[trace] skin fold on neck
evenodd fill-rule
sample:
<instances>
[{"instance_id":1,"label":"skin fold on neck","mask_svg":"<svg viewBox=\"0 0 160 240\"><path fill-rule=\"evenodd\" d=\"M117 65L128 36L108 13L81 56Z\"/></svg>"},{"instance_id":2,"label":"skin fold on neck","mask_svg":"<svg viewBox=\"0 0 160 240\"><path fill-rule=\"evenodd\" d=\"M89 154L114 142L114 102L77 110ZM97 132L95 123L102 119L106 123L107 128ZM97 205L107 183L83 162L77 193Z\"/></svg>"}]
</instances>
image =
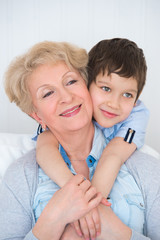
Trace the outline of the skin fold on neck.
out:
<instances>
[{"instance_id":1,"label":"skin fold on neck","mask_svg":"<svg viewBox=\"0 0 160 240\"><path fill-rule=\"evenodd\" d=\"M81 173L82 174L88 179L89 175L89 170L86 161L86 159L91 151L94 134L94 126L92 122L85 126L84 128L71 133L71 132L64 134L66 133L61 133L60 137L58 134L56 137L61 144L65 150L71 162L73 167L77 173Z\"/></svg>"}]
</instances>

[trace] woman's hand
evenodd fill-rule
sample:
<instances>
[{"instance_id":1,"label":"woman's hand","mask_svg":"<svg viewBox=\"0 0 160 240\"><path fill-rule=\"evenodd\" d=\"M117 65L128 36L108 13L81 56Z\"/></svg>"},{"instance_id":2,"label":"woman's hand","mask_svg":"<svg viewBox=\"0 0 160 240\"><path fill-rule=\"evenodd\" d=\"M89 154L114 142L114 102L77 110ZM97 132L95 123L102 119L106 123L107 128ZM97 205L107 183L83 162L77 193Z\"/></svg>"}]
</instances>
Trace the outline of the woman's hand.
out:
<instances>
[{"instance_id":1,"label":"woman's hand","mask_svg":"<svg viewBox=\"0 0 160 240\"><path fill-rule=\"evenodd\" d=\"M71 225L73 224L70 224L66 226L65 230L62 235L60 239L61 240L85 240L85 238L77 235L77 234L73 226Z\"/></svg>"},{"instance_id":2,"label":"woman's hand","mask_svg":"<svg viewBox=\"0 0 160 240\"><path fill-rule=\"evenodd\" d=\"M66 223L70 223L81 218L82 217L92 210L93 208L97 207L102 200L102 196L101 193L97 193L97 192L94 186L93 188L90 181L83 179L85 178L81 175L76 175L63 187L65 188L66 187L67 188L65 194L63 197L64 206L62 205L63 209L64 207L65 212L63 212L65 219L68 219Z\"/></svg>"},{"instance_id":3,"label":"woman's hand","mask_svg":"<svg viewBox=\"0 0 160 240\"><path fill-rule=\"evenodd\" d=\"M73 224L76 231L79 236L83 236L86 239L94 239L98 236L100 235L101 231L101 226L100 219L99 215L98 210L99 209L95 208L92 210L84 217L77 221Z\"/></svg>"},{"instance_id":4,"label":"woman's hand","mask_svg":"<svg viewBox=\"0 0 160 240\"><path fill-rule=\"evenodd\" d=\"M96 188L92 187L90 181L84 179L83 175L76 175L63 187L55 193L46 206L42 212L39 218L32 231L35 236L39 239L43 239L48 240L53 239L55 240L60 238L63 232L66 225L79 219L85 215L89 212L94 208L98 206L102 199L102 195L96 192Z\"/></svg>"},{"instance_id":5,"label":"woman's hand","mask_svg":"<svg viewBox=\"0 0 160 240\"><path fill-rule=\"evenodd\" d=\"M74 222L73 224L76 231L79 236L84 236L85 239L90 239L88 238L94 239L101 234L101 225L100 218L98 210L98 208L97 207L92 210L86 215L80 219ZM101 203L106 206L111 206L111 202L110 204L107 200L108 199L102 198Z\"/></svg>"}]
</instances>

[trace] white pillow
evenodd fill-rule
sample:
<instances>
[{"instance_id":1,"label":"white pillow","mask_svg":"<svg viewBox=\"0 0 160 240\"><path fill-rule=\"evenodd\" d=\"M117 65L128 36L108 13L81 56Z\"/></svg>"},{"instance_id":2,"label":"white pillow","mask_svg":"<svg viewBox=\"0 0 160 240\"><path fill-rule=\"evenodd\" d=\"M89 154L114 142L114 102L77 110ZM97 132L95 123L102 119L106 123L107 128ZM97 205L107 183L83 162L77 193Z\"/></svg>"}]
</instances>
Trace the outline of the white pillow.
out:
<instances>
[{"instance_id":1,"label":"white pillow","mask_svg":"<svg viewBox=\"0 0 160 240\"><path fill-rule=\"evenodd\" d=\"M158 159L160 159L160 155L159 152L156 151L156 150L149 146L145 144L144 145L140 150L140 151L153 156L154 157Z\"/></svg>"},{"instance_id":2,"label":"white pillow","mask_svg":"<svg viewBox=\"0 0 160 240\"><path fill-rule=\"evenodd\" d=\"M34 137L30 134L23 134L5 133L0 133L0 179L2 178L6 170L11 163L11 162L20 157L28 151L36 147L36 142L32 140L32 137Z\"/></svg>"}]
</instances>

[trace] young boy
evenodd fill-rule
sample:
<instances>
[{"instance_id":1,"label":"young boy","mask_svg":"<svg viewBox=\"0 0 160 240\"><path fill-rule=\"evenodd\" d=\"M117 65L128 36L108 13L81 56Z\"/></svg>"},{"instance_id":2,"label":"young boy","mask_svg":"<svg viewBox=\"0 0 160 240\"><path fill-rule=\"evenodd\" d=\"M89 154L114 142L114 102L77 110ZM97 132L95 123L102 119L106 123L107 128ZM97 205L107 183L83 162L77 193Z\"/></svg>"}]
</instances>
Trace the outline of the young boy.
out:
<instances>
[{"instance_id":1,"label":"young boy","mask_svg":"<svg viewBox=\"0 0 160 240\"><path fill-rule=\"evenodd\" d=\"M100 159L92 180L92 185L94 185L98 191L102 192L103 196L107 198L115 180L121 166L135 150L140 148L144 143L145 132L148 120L149 114L143 103L138 99L145 84L147 68L143 52L134 42L124 39L117 38L115 39L105 40L101 41L92 48L89 53L88 72L88 85L93 104L93 117L97 125L101 128L108 143ZM62 158L58 150L58 142L50 132L51 131L46 131L39 135L37 143L37 160L39 164L49 177L61 187L72 177L72 174ZM74 223L79 235L81 232L78 223ZM86 230L81 225L83 234ZM99 232L99 227L95 227L98 233ZM90 226L87 231L91 232ZM88 225L89 226L89 221L86 220ZM94 218L90 221L94 222ZM46 128L46 126L41 127Z\"/></svg>"}]
</instances>

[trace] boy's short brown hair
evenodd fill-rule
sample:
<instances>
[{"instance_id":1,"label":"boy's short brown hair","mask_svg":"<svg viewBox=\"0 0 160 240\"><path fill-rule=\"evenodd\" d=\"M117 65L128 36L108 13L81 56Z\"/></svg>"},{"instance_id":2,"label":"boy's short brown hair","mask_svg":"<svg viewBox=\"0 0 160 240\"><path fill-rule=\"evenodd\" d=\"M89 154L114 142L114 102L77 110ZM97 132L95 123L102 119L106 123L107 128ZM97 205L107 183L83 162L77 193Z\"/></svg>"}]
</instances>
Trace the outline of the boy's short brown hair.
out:
<instances>
[{"instance_id":1,"label":"boy's short brown hair","mask_svg":"<svg viewBox=\"0 0 160 240\"><path fill-rule=\"evenodd\" d=\"M145 84L146 78L147 67L145 58L142 49L138 47L136 43L127 39L121 38L112 38L114 39L103 40L96 44L89 52L88 75L88 84L90 85L92 81L96 81L96 78L99 73L105 74L107 70L108 74L115 73L122 77L128 78L133 77L137 82L138 89L137 100Z\"/></svg>"}]
</instances>

